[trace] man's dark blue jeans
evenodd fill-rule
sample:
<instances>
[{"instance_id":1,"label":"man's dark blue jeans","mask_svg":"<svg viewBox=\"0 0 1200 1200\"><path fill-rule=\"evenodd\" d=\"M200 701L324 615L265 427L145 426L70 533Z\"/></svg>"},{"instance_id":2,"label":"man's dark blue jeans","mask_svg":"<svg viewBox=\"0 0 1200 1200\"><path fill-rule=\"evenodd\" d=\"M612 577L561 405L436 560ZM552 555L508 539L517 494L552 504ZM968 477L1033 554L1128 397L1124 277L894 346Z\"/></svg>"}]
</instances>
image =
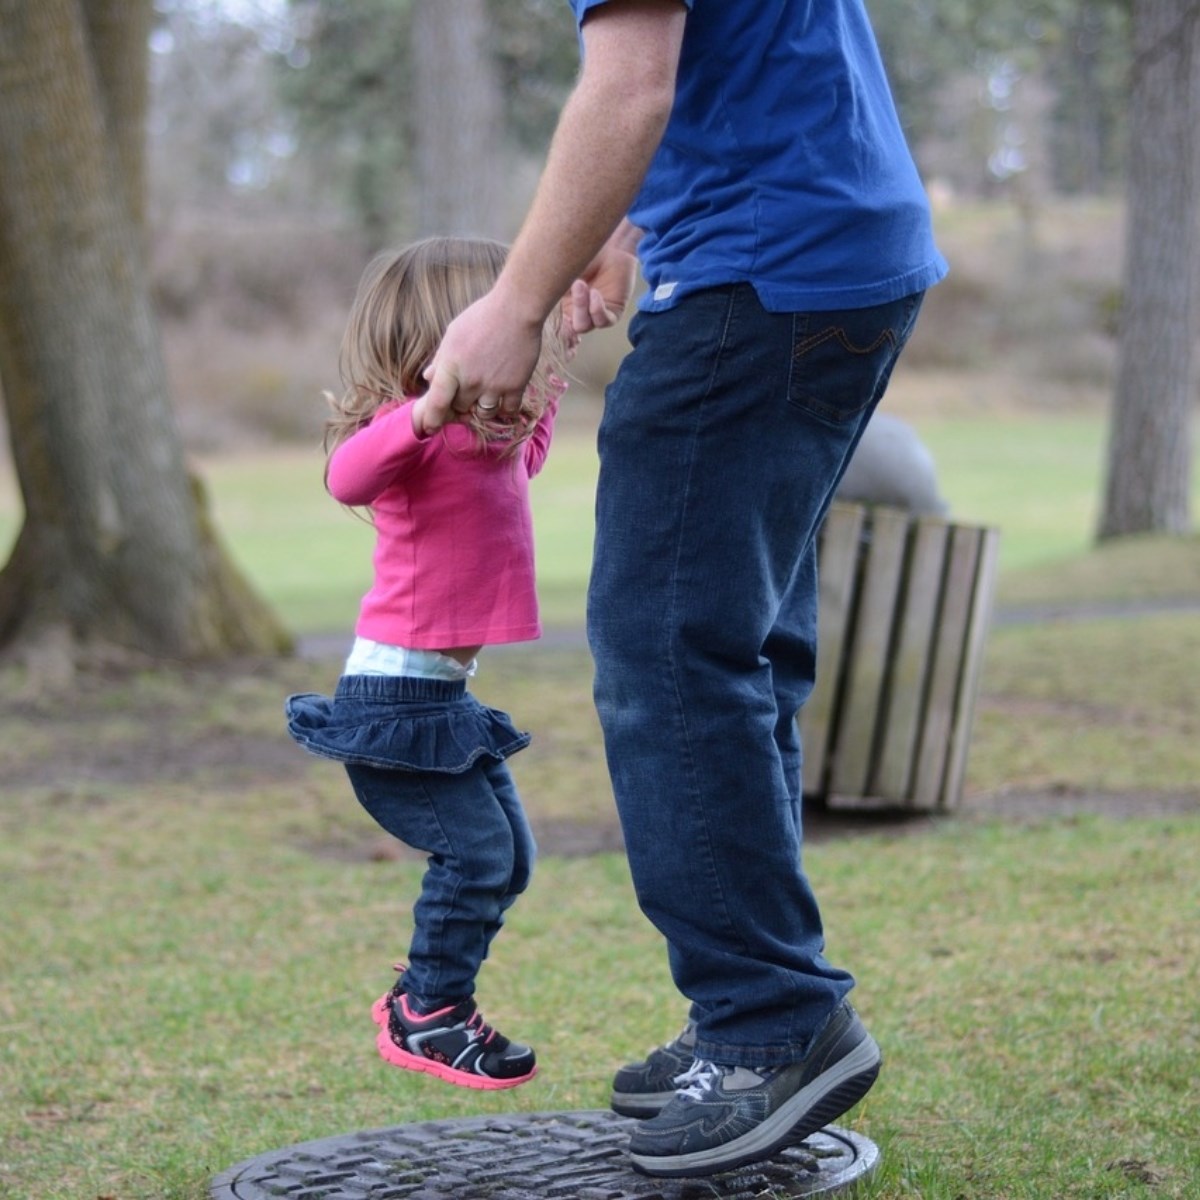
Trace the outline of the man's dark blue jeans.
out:
<instances>
[{"instance_id":1,"label":"man's dark blue jeans","mask_svg":"<svg viewBox=\"0 0 1200 1200\"><path fill-rule=\"evenodd\" d=\"M588 605L589 638L596 665L595 696L637 896L644 912L667 939L673 976L698 1023L697 1057L759 1068L798 1060L855 981L825 960L821 916L801 863L801 752L794 716L811 692L815 668L817 607L816 534L846 465L881 396L920 311L921 293L865 310L779 314L766 311L748 283L697 292L666 312L637 315L629 328L632 349L608 391L599 437L600 462L595 550Z\"/></svg>"}]
</instances>

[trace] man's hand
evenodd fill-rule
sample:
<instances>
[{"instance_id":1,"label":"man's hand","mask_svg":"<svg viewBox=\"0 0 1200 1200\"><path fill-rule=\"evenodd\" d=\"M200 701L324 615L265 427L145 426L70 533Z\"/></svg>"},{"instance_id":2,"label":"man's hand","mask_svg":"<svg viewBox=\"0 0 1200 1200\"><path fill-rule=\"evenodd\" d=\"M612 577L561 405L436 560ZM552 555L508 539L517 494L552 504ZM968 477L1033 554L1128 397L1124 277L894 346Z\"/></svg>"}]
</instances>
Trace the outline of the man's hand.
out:
<instances>
[{"instance_id":1,"label":"man's hand","mask_svg":"<svg viewBox=\"0 0 1200 1200\"><path fill-rule=\"evenodd\" d=\"M449 325L432 363L424 373L430 386L414 419L426 436L475 408L483 415L515 415L542 351L542 325L521 318L499 285L464 311ZM631 296L637 277L637 258L631 251L638 233L626 224L619 228L564 297L561 308L563 344L569 359L583 334L614 325L620 319Z\"/></svg>"},{"instance_id":2,"label":"man's hand","mask_svg":"<svg viewBox=\"0 0 1200 1200\"><path fill-rule=\"evenodd\" d=\"M433 360L423 375L430 384L421 416L424 433L429 434L477 407L481 415L516 415L541 352L542 324L522 318L497 287L461 313L448 327Z\"/></svg>"}]
</instances>

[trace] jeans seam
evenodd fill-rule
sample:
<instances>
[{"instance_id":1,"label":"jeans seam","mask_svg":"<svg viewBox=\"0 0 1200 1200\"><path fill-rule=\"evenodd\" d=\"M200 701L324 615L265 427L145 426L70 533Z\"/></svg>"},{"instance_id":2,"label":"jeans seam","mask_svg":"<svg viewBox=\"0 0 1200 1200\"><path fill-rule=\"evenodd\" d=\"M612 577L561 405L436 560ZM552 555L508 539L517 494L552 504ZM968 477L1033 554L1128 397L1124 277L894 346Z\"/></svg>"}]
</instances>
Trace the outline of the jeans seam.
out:
<instances>
[{"instance_id":1,"label":"jeans seam","mask_svg":"<svg viewBox=\"0 0 1200 1200\"><path fill-rule=\"evenodd\" d=\"M438 949L433 966L433 987L427 999L435 997L442 998L445 932L445 920L448 913L458 907L461 875L459 881L454 884L450 900L441 904L441 914L431 923L427 913L423 922L425 939L428 945ZM454 851L425 782L421 781L419 785L422 800L426 806L447 850L433 856L443 860L440 869L445 870L444 861L448 854L453 855ZM425 885L423 880L418 899L425 895ZM430 924L436 924L436 929L431 929ZM427 872L433 868L427 865Z\"/></svg>"},{"instance_id":2,"label":"jeans seam","mask_svg":"<svg viewBox=\"0 0 1200 1200\"><path fill-rule=\"evenodd\" d=\"M686 485L681 501L681 508L686 512L692 491L696 456L696 443L705 408L713 393L722 358L725 352L737 302L738 289L730 289L725 318L704 393L695 409ZM692 781L691 792L698 797L701 789L696 778L696 754L687 718L687 709L680 680L678 656L678 637L668 643L668 667L684 744L687 748L687 769ZM744 953L749 951L732 917L715 864L710 827L710 816L703 803L697 803L698 817L703 830L707 861L706 865L725 925L731 936L736 937ZM683 524L681 520L676 536L675 557L672 573L671 605L669 629L677 629L679 566L684 541Z\"/></svg>"}]
</instances>

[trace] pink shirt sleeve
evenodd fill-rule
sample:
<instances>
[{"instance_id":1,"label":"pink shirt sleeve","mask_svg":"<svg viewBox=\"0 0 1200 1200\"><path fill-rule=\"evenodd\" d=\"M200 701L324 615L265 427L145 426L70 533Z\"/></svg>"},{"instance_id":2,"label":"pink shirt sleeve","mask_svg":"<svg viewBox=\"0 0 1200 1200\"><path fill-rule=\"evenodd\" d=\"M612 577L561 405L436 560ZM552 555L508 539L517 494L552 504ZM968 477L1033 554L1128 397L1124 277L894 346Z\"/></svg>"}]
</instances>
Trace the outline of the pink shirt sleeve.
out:
<instances>
[{"instance_id":1,"label":"pink shirt sleeve","mask_svg":"<svg viewBox=\"0 0 1200 1200\"><path fill-rule=\"evenodd\" d=\"M356 432L335 450L329 462L327 482L330 493L341 503L353 506L364 506L372 504L386 488L400 479L423 459L430 443L429 439L422 439L414 432L411 414L412 400L377 413L369 425Z\"/></svg>"},{"instance_id":2,"label":"pink shirt sleeve","mask_svg":"<svg viewBox=\"0 0 1200 1200\"><path fill-rule=\"evenodd\" d=\"M554 379L552 392L543 413L524 447L524 459L528 476L532 478L540 471L547 458L560 399L566 389L566 382Z\"/></svg>"}]
</instances>

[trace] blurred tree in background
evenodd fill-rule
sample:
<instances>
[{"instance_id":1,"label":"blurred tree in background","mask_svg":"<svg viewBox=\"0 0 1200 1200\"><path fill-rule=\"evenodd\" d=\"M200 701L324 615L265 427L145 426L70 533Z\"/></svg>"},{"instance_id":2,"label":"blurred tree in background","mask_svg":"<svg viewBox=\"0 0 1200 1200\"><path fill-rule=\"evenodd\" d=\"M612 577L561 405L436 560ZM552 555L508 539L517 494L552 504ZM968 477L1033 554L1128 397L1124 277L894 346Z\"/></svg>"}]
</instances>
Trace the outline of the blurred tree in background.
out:
<instances>
[{"instance_id":1,"label":"blurred tree in background","mask_svg":"<svg viewBox=\"0 0 1200 1200\"><path fill-rule=\"evenodd\" d=\"M149 0L46 0L36 5L0 0L0 306L0 371L13 455L25 511L18 539L0 575L0 646L20 653L42 678L70 677L79 661L132 651L157 657L190 659L281 649L287 638L233 567L213 535L202 496L186 469L173 415L148 287L143 223L143 156Z\"/></svg>"},{"instance_id":2,"label":"blurred tree in background","mask_svg":"<svg viewBox=\"0 0 1200 1200\"><path fill-rule=\"evenodd\" d=\"M490 47L490 35L485 0L459 0L453 5L440 0L412 0L410 105L413 115L412 133L416 207L414 231L419 237L437 234L508 237L510 219L501 206L506 158L500 141L503 130L502 97L496 61Z\"/></svg>"},{"instance_id":3,"label":"blurred tree in background","mask_svg":"<svg viewBox=\"0 0 1200 1200\"><path fill-rule=\"evenodd\" d=\"M410 51L413 5L407 0L294 0L291 9L297 43L286 56L277 56L273 66L280 97L294 125L298 157L307 159L322 182L319 190L340 198L371 251L381 248L398 230L410 227L414 215L412 155L415 80Z\"/></svg>"},{"instance_id":4,"label":"blurred tree in background","mask_svg":"<svg viewBox=\"0 0 1200 1200\"><path fill-rule=\"evenodd\" d=\"M159 86L155 94L156 127L170 130L170 155L204 162L203 179L218 180L223 162L226 187L242 195L267 193L282 207L338 209L375 245L422 230L420 195L458 174L453 161L459 140L432 131L440 114L425 115L418 106L434 94L449 109L457 86L494 131L488 154L508 179L539 160L579 64L574 25L564 0L244 0L235 6L212 0L159 0ZM964 197L1113 192L1122 184L1127 140L1129 0L998 0L982 8L973 0L873 0L870 11L911 143L926 178ZM415 53L418 17L456 36ZM438 173L417 168L422 137L451 159ZM503 213L511 226L523 209L523 195ZM438 87L425 84L433 73L445 76ZM197 127L208 120L207 148ZM477 144L466 136L462 158Z\"/></svg>"},{"instance_id":5,"label":"blurred tree in background","mask_svg":"<svg viewBox=\"0 0 1200 1200\"><path fill-rule=\"evenodd\" d=\"M298 158L296 137L279 101L272 65L299 53L296 33L280 8L238 6L239 21L216 0L156 0L153 7L154 24L149 36L151 95L146 127L150 151L149 191L154 218L161 221L181 207L228 208L230 197L246 198L268 194L274 207L320 209L328 203L321 194L313 194L309 169Z\"/></svg>"},{"instance_id":6,"label":"blurred tree in background","mask_svg":"<svg viewBox=\"0 0 1200 1200\"><path fill-rule=\"evenodd\" d=\"M312 431L337 333L313 337L314 321L340 324L364 258L378 246L437 228L512 235L579 60L574 26L565 0L154 0L0 0L0 362L13 456L26 506L25 524L0 578L0 639L79 645L96 636L156 653L192 656L279 643L281 635L224 560L184 466L158 340L158 316L178 327L172 376L189 384L191 433L209 447L258 424L265 436ZM1128 197L1125 276L1106 303L1105 345L1121 338L1101 535L1187 529L1200 253L1197 0L874 0L869 6L917 162L938 198L1008 200L1018 216L1024 251L990 269L1026 279L1026 294L1044 282L1038 214L1059 195ZM150 294L147 241L158 265Z\"/></svg>"},{"instance_id":7,"label":"blurred tree in background","mask_svg":"<svg viewBox=\"0 0 1200 1200\"><path fill-rule=\"evenodd\" d=\"M1200 0L1133 0L1133 53L1129 109L1131 126L1130 170L1126 192L1126 250L1118 370L1111 417L1106 478L1099 532L1101 539L1142 532L1187 533L1191 528L1192 425L1200 381L1200 118Z\"/></svg>"},{"instance_id":8,"label":"blurred tree in background","mask_svg":"<svg viewBox=\"0 0 1200 1200\"><path fill-rule=\"evenodd\" d=\"M371 250L392 239L438 232L511 236L525 196L507 198L504 177L522 152L538 153L546 141L577 66L574 26L564 0L293 0L287 11L295 41L274 58L280 99L293 124L300 154L309 158L342 197Z\"/></svg>"},{"instance_id":9,"label":"blurred tree in background","mask_svg":"<svg viewBox=\"0 0 1200 1200\"><path fill-rule=\"evenodd\" d=\"M1100 193L1120 182L1125 132L1128 0L1002 0L982 6L971 0L875 0L870 11L905 125L926 177L942 179L964 194L989 194L1018 180L1026 193Z\"/></svg>"}]
</instances>

